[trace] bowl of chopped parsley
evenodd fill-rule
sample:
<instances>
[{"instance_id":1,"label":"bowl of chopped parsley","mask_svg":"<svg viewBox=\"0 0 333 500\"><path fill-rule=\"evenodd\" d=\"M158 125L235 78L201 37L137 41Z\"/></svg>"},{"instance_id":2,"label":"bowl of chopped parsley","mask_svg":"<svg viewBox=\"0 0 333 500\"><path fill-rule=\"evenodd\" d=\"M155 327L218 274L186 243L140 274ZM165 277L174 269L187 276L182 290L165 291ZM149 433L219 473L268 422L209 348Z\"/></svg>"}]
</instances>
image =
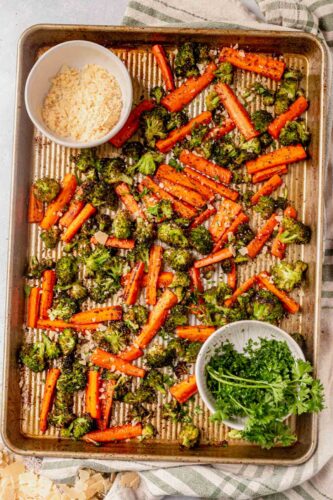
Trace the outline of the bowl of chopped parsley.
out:
<instances>
[{"instance_id":1,"label":"bowl of chopped parsley","mask_svg":"<svg viewBox=\"0 0 333 500\"><path fill-rule=\"evenodd\" d=\"M274 325L258 321L247 320L229 324L216 331L204 344L198 356L196 364L196 379L199 392L206 405L212 413L212 420L223 423L232 429L228 435L228 439L243 439L269 449L275 445L290 446L298 439L286 421L287 417L308 412L320 412L324 407L324 396L322 383L313 376L313 368L310 362L306 360L301 348L289 334Z\"/></svg>"}]
</instances>

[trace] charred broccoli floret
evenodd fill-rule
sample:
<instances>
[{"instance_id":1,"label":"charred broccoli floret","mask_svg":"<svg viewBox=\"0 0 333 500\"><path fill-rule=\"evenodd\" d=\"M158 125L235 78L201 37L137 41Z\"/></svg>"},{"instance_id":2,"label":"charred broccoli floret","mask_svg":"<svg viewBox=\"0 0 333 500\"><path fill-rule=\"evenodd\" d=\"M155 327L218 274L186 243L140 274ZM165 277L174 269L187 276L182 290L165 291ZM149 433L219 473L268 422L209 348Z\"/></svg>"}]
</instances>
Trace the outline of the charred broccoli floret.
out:
<instances>
[{"instance_id":1,"label":"charred broccoli floret","mask_svg":"<svg viewBox=\"0 0 333 500\"><path fill-rule=\"evenodd\" d=\"M124 172L126 166L124 160L118 156L114 158L104 158L100 160L98 169L101 177L107 184L113 184L121 182L124 182L131 185L133 182L132 178Z\"/></svg>"},{"instance_id":2,"label":"charred broccoli floret","mask_svg":"<svg viewBox=\"0 0 333 500\"><path fill-rule=\"evenodd\" d=\"M95 169L97 160L96 151L96 149L92 148L88 148L90 149L81 149L80 154L72 158L73 159L75 163L75 167L80 171L84 173L88 171L88 170Z\"/></svg>"},{"instance_id":3,"label":"charred broccoli floret","mask_svg":"<svg viewBox=\"0 0 333 500\"><path fill-rule=\"evenodd\" d=\"M200 147L200 151L203 156L207 159L210 159L213 153L214 145L214 140L204 140L201 145Z\"/></svg>"},{"instance_id":4,"label":"charred broccoli floret","mask_svg":"<svg viewBox=\"0 0 333 500\"><path fill-rule=\"evenodd\" d=\"M164 158L164 155L158 152L151 150L149 150L141 156L137 163L127 169L132 176L137 171L143 175L150 175L150 176L154 175L158 164L162 162Z\"/></svg>"},{"instance_id":5,"label":"charred broccoli floret","mask_svg":"<svg viewBox=\"0 0 333 500\"><path fill-rule=\"evenodd\" d=\"M275 109L275 114L280 114L288 109L290 103L294 101L297 95L300 80L302 79L302 73L298 70L291 69L287 69L283 75L283 79L279 88L276 94Z\"/></svg>"},{"instance_id":6,"label":"charred broccoli floret","mask_svg":"<svg viewBox=\"0 0 333 500\"><path fill-rule=\"evenodd\" d=\"M293 263L290 263L283 261L276 264L271 268L271 271L274 282L278 288L286 291L290 292L296 287L300 286L303 279L308 266L305 262L299 260Z\"/></svg>"},{"instance_id":7,"label":"charred broccoli floret","mask_svg":"<svg viewBox=\"0 0 333 500\"><path fill-rule=\"evenodd\" d=\"M141 440L151 439L156 436L157 432L156 428L150 423L148 423L143 427L142 431Z\"/></svg>"},{"instance_id":8,"label":"charred broccoli floret","mask_svg":"<svg viewBox=\"0 0 333 500\"><path fill-rule=\"evenodd\" d=\"M218 95L215 91L212 91L208 93L205 99L205 101L206 107L208 111L211 111L219 107L220 105L220 99Z\"/></svg>"},{"instance_id":9,"label":"charred broccoli floret","mask_svg":"<svg viewBox=\"0 0 333 500\"><path fill-rule=\"evenodd\" d=\"M188 324L188 313L187 308L182 305L179 304L174 307L173 307L168 316L164 326L164 329L169 332L173 332L177 326L183 326Z\"/></svg>"},{"instance_id":10,"label":"charred broccoli floret","mask_svg":"<svg viewBox=\"0 0 333 500\"><path fill-rule=\"evenodd\" d=\"M274 213L275 207L275 202L273 198L269 196L262 196L254 207L254 211L260 214L263 218L267 219L268 218Z\"/></svg>"},{"instance_id":11,"label":"charred broccoli floret","mask_svg":"<svg viewBox=\"0 0 333 500\"><path fill-rule=\"evenodd\" d=\"M113 322L104 330L98 331L98 338L104 342L112 353L117 354L125 349L128 341L128 332L126 328L123 323L119 322Z\"/></svg>"},{"instance_id":12,"label":"charred broccoli floret","mask_svg":"<svg viewBox=\"0 0 333 500\"><path fill-rule=\"evenodd\" d=\"M179 434L178 439L179 443L181 447L189 448L190 449L195 447L198 446L200 438L200 431L198 427L191 423L185 423L187 424L183 424L182 428Z\"/></svg>"},{"instance_id":13,"label":"charred broccoli floret","mask_svg":"<svg viewBox=\"0 0 333 500\"><path fill-rule=\"evenodd\" d=\"M237 165L241 165L246 161L256 158L260 153L261 151L261 144L259 138L256 137L254 138L244 142L240 145L239 150L238 156L234 159L234 163Z\"/></svg>"},{"instance_id":14,"label":"charred broccoli floret","mask_svg":"<svg viewBox=\"0 0 333 500\"><path fill-rule=\"evenodd\" d=\"M35 197L40 201L49 203L57 196L60 190L60 184L54 179L48 177L44 177L35 181L33 185L33 192Z\"/></svg>"},{"instance_id":15,"label":"charred broccoli floret","mask_svg":"<svg viewBox=\"0 0 333 500\"><path fill-rule=\"evenodd\" d=\"M130 142L126 142L124 146L122 148L122 154L128 158L129 158L135 161L138 161L141 156L142 156L144 151L144 147L140 142L136 141L132 141Z\"/></svg>"},{"instance_id":16,"label":"charred broccoli floret","mask_svg":"<svg viewBox=\"0 0 333 500\"><path fill-rule=\"evenodd\" d=\"M87 368L79 362L77 361L72 362L72 359L65 358L66 362L66 367L63 363L63 369L61 374L57 382L57 389L64 393L72 394L77 391L85 388L86 384L86 372Z\"/></svg>"},{"instance_id":17,"label":"charred broccoli floret","mask_svg":"<svg viewBox=\"0 0 333 500\"><path fill-rule=\"evenodd\" d=\"M187 141L186 145L187 149L191 150L196 148L200 148L202 145L203 140L206 135L208 131L208 127L204 125L199 125L194 127L193 127L191 131L191 136L189 140Z\"/></svg>"},{"instance_id":18,"label":"charred broccoli floret","mask_svg":"<svg viewBox=\"0 0 333 500\"><path fill-rule=\"evenodd\" d=\"M169 200L161 200L153 206L148 208L148 213L156 218L157 221L168 219L168 220L173 218L174 214L171 201Z\"/></svg>"},{"instance_id":19,"label":"charred broccoli floret","mask_svg":"<svg viewBox=\"0 0 333 500\"><path fill-rule=\"evenodd\" d=\"M167 113L165 109L161 107L155 107L150 111L146 111L142 114L140 118L141 126L146 144L151 148L154 148L157 140L165 138L167 134L166 125L166 121Z\"/></svg>"},{"instance_id":20,"label":"charred broccoli floret","mask_svg":"<svg viewBox=\"0 0 333 500\"><path fill-rule=\"evenodd\" d=\"M57 359L60 356L61 352L59 346L57 342L53 341L44 333L42 333L42 340L45 346L45 355L46 359L51 360Z\"/></svg>"},{"instance_id":21,"label":"charred broccoli floret","mask_svg":"<svg viewBox=\"0 0 333 500\"><path fill-rule=\"evenodd\" d=\"M116 214L113 220L112 226L113 232L116 238L122 239L126 239L131 237L132 233L132 221L129 212L125 210L119 210Z\"/></svg>"},{"instance_id":22,"label":"charred broccoli floret","mask_svg":"<svg viewBox=\"0 0 333 500\"><path fill-rule=\"evenodd\" d=\"M187 414L186 410L183 405L174 400L173 400L169 403L165 403L162 408L162 418L167 420L171 420L174 422L181 422Z\"/></svg>"},{"instance_id":23,"label":"charred broccoli floret","mask_svg":"<svg viewBox=\"0 0 333 500\"><path fill-rule=\"evenodd\" d=\"M163 257L165 262L173 269L177 271L185 271L190 268L192 264L194 259L191 253L187 250L183 248L181 249L167 249L164 253Z\"/></svg>"},{"instance_id":24,"label":"charred broccoli floret","mask_svg":"<svg viewBox=\"0 0 333 500\"><path fill-rule=\"evenodd\" d=\"M272 144L273 140L272 136L267 132L265 132L261 134L259 138L260 142L262 148L266 148Z\"/></svg>"},{"instance_id":25,"label":"charred broccoli floret","mask_svg":"<svg viewBox=\"0 0 333 500\"><path fill-rule=\"evenodd\" d=\"M75 281L77 277L78 271L78 264L76 258L73 256L67 255L62 257L57 261L56 266L56 275L58 283L64 285L69 284Z\"/></svg>"},{"instance_id":26,"label":"charred broccoli floret","mask_svg":"<svg viewBox=\"0 0 333 500\"><path fill-rule=\"evenodd\" d=\"M238 227L234 244L237 249L241 248L248 245L247 244L255 237L254 233L250 227L247 223L246 223L239 225L239 227Z\"/></svg>"},{"instance_id":27,"label":"charred broccoli floret","mask_svg":"<svg viewBox=\"0 0 333 500\"><path fill-rule=\"evenodd\" d=\"M273 105L275 100L275 93L274 91L269 89L263 85L259 82L256 82L252 87L255 93L261 96L262 96L264 106L268 106Z\"/></svg>"},{"instance_id":28,"label":"charred broccoli floret","mask_svg":"<svg viewBox=\"0 0 333 500\"><path fill-rule=\"evenodd\" d=\"M92 300L98 303L103 303L111 297L115 293L121 288L120 280L122 275L117 271L118 269L114 269L118 272L111 275L107 275L101 271L94 274L94 278L89 284L88 291L90 296Z\"/></svg>"},{"instance_id":29,"label":"charred broccoli floret","mask_svg":"<svg viewBox=\"0 0 333 500\"><path fill-rule=\"evenodd\" d=\"M77 344L78 338L77 333L73 330L69 328L65 328L59 335L58 340L59 346L63 355L65 356L69 356L75 349Z\"/></svg>"},{"instance_id":30,"label":"charred broccoli floret","mask_svg":"<svg viewBox=\"0 0 333 500\"><path fill-rule=\"evenodd\" d=\"M112 377L115 377L116 381L116 384L114 390L113 399L116 401L124 401L124 396L131 392L131 382L130 378L123 375L117 378L114 374L111 374Z\"/></svg>"},{"instance_id":31,"label":"charred broccoli floret","mask_svg":"<svg viewBox=\"0 0 333 500\"><path fill-rule=\"evenodd\" d=\"M161 368L167 366L171 366L173 362L176 357L176 352L175 348L169 346L165 347L159 344L156 344L147 352L145 360L147 365L151 368Z\"/></svg>"},{"instance_id":32,"label":"charred broccoli floret","mask_svg":"<svg viewBox=\"0 0 333 500\"><path fill-rule=\"evenodd\" d=\"M256 292L252 299L250 304L251 312L251 319L273 323L276 323L282 319L285 313L282 304L276 296L270 292L262 289Z\"/></svg>"},{"instance_id":33,"label":"charred broccoli floret","mask_svg":"<svg viewBox=\"0 0 333 500\"><path fill-rule=\"evenodd\" d=\"M228 140L224 140L224 142L215 142L213 149L212 156L216 163L223 166L227 166L230 163L234 162L236 158L237 158L239 154L239 150L233 142Z\"/></svg>"},{"instance_id":34,"label":"charred broccoli floret","mask_svg":"<svg viewBox=\"0 0 333 500\"><path fill-rule=\"evenodd\" d=\"M160 105L161 100L165 95L165 91L163 87L161 86L154 86L150 91L150 97L154 99L158 105L159 103Z\"/></svg>"},{"instance_id":35,"label":"charred broccoli floret","mask_svg":"<svg viewBox=\"0 0 333 500\"><path fill-rule=\"evenodd\" d=\"M110 216L110 215L103 213L99 213L98 215L97 213L96 219L97 229L100 231L104 232L108 232L111 228L112 224L112 220Z\"/></svg>"},{"instance_id":36,"label":"charred broccoli floret","mask_svg":"<svg viewBox=\"0 0 333 500\"><path fill-rule=\"evenodd\" d=\"M223 306L226 298L232 294L232 289L226 284L222 282L213 287L208 288L204 291L203 296L205 303L208 307L215 308L218 306Z\"/></svg>"},{"instance_id":37,"label":"charred broccoli floret","mask_svg":"<svg viewBox=\"0 0 333 500\"><path fill-rule=\"evenodd\" d=\"M45 368L45 346L44 342L34 342L36 343L25 344L22 346L19 357L22 363L35 373L43 371Z\"/></svg>"},{"instance_id":38,"label":"charred broccoli floret","mask_svg":"<svg viewBox=\"0 0 333 500\"><path fill-rule=\"evenodd\" d=\"M59 241L60 235L60 229L55 226L48 230L42 231L40 235L40 237L44 244L46 248L50 249L54 249L57 245Z\"/></svg>"},{"instance_id":39,"label":"charred broccoli floret","mask_svg":"<svg viewBox=\"0 0 333 500\"><path fill-rule=\"evenodd\" d=\"M140 383L142 384L137 388L136 388L134 392L127 392L122 399L124 402L129 404L146 403L144 402L150 403L154 402L156 398L156 393L154 389L148 385L144 384Z\"/></svg>"},{"instance_id":40,"label":"charred broccoli floret","mask_svg":"<svg viewBox=\"0 0 333 500\"><path fill-rule=\"evenodd\" d=\"M185 353L183 357L184 360L188 363L195 363L199 352L202 346L202 342L189 342L187 346L186 345Z\"/></svg>"},{"instance_id":41,"label":"charred broccoli floret","mask_svg":"<svg viewBox=\"0 0 333 500\"><path fill-rule=\"evenodd\" d=\"M183 111L178 111L180 112L173 112L169 115L167 120L166 127L167 131L170 131L174 129L179 128L184 125L188 122L188 118L187 114Z\"/></svg>"},{"instance_id":42,"label":"charred broccoli floret","mask_svg":"<svg viewBox=\"0 0 333 500\"><path fill-rule=\"evenodd\" d=\"M157 236L161 241L175 247L182 248L186 248L189 243L187 238L183 230L183 229L171 222L166 222L159 225L158 229Z\"/></svg>"},{"instance_id":43,"label":"charred broccoli floret","mask_svg":"<svg viewBox=\"0 0 333 500\"><path fill-rule=\"evenodd\" d=\"M163 374L159 371L156 369L151 369L146 376L142 383L143 388L144 387L148 387L154 390L155 391L160 392L164 394L166 393L164 378Z\"/></svg>"},{"instance_id":44,"label":"charred broccoli floret","mask_svg":"<svg viewBox=\"0 0 333 500\"><path fill-rule=\"evenodd\" d=\"M92 429L93 425L93 419L88 415L83 415L85 416L78 417L73 420L69 426L61 431L61 437L66 438L71 438L75 440L79 440Z\"/></svg>"},{"instance_id":45,"label":"charred broccoli floret","mask_svg":"<svg viewBox=\"0 0 333 500\"><path fill-rule=\"evenodd\" d=\"M136 220L136 227L134 233L134 239L139 243L148 243L155 239L155 231L154 224L140 217L139 216Z\"/></svg>"},{"instance_id":46,"label":"charred broccoli floret","mask_svg":"<svg viewBox=\"0 0 333 500\"><path fill-rule=\"evenodd\" d=\"M188 273L184 272L176 272L173 279L172 284L169 286L177 296L179 302L183 300L184 296L189 289L190 285L190 279ZM172 311L170 314L171 314L172 317Z\"/></svg>"},{"instance_id":47,"label":"charred broccoli floret","mask_svg":"<svg viewBox=\"0 0 333 500\"><path fill-rule=\"evenodd\" d=\"M210 232L202 225L197 227L190 230L189 235L189 243L194 249L200 253L205 255L211 253L213 246L213 241Z\"/></svg>"},{"instance_id":48,"label":"charred broccoli floret","mask_svg":"<svg viewBox=\"0 0 333 500\"><path fill-rule=\"evenodd\" d=\"M147 267L149 262L149 247L150 246L145 243L137 243L132 251L127 254L127 258L128 262L132 262L135 263L139 261L144 262L145 266L145 270L147 271Z\"/></svg>"},{"instance_id":49,"label":"charred broccoli floret","mask_svg":"<svg viewBox=\"0 0 333 500\"><path fill-rule=\"evenodd\" d=\"M195 44L190 42L186 42L179 47L175 59L175 72L176 76L189 78L187 77L195 76L199 75L199 71L197 65L197 59L195 51Z\"/></svg>"},{"instance_id":50,"label":"charred broccoli floret","mask_svg":"<svg viewBox=\"0 0 333 500\"><path fill-rule=\"evenodd\" d=\"M52 259L42 259L40 260L36 257L34 256L33 255L28 263L27 268L25 272L25 276L29 279L40 279L42 275L45 270L51 269L54 267L54 263Z\"/></svg>"},{"instance_id":51,"label":"charred broccoli floret","mask_svg":"<svg viewBox=\"0 0 333 500\"><path fill-rule=\"evenodd\" d=\"M87 298L88 294L88 290L87 289L83 284L79 282L76 282L71 285L71 287L67 290L67 294L74 300L79 301L83 301Z\"/></svg>"},{"instance_id":52,"label":"charred broccoli floret","mask_svg":"<svg viewBox=\"0 0 333 500\"><path fill-rule=\"evenodd\" d=\"M103 246L99 246L89 255L85 258L86 276L89 277L93 276L97 272L102 272L106 267L110 265L111 260L111 256L109 250Z\"/></svg>"},{"instance_id":53,"label":"charred broccoli floret","mask_svg":"<svg viewBox=\"0 0 333 500\"><path fill-rule=\"evenodd\" d=\"M284 230L278 237L283 243L290 244L294 243L295 244L306 244L310 242L311 236L311 231L310 227L302 223L302 222L289 217L284 217L282 221L282 226Z\"/></svg>"},{"instance_id":54,"label":"charred broccoli floret","mask_svg":"<svg viewBox=\"0 0 333 500\"><path fill-rule=\"evenodd\" d=\"M226 83L229 85L232 84L233 78L233 67L231 63L227 62L222 62L214 73L217 80L221 82Z\"/></svg>"},{"instance_id":55,"label":"charred broccoli floret","mask_svg":"<svg viewBox=\"0 0 333 500\"><path fill-rule=\"evenodd\" d=\"M282 130L279 136L279 140L282 145L287 146L292 144L296 144L300 143L305 146L309 143L310 139L310 134L308 130L304 121L289 121Z\"/></svg>"},{"instance_id":56,"label":"charred broccoli floret","mask_svg":"<svg viewBox=\"0 0 333 500\"><path fill-rule=\"evenodd\" d=\"M149 411L140 403L137 403L132 405L128 413L127 414L127 419L129 422L133 422L135 423L139 422L143 422L145 418L149 415Z\"/></svg>"},{"instance_id":57,"label":"charred broccoli floret","mask_svg":"<svg viewBox=\"0 0 333 500\"><path fill-rule=\"evenodd\" d=\"M129 307L123 316L123 320L125 324L131 331L136 332L147 322L148 318L148 311L146 307L141 305L136 305Z\"/></svg>"},{"instance_id":58,"label":"charred broccoli floret","mask_svg":"<svg viewBox=\"0 0 333 500\"><path fill-rule=\"evenodd\" d=\"M273 121L273 117L272 114L265 110L259 110L252 113L251 118L252 121L256 129L262 133L267 131L267 128L269 124Z\"/></svg>"},{"instance_id":59,"label":"charred broccoli floret","mask_svg":"<svg viewBox=\"0 0 333 500\"><path fill-rule=\"evenodd\" d=\"M78 303L70 297L62 296L55 300L49 313L50 320L59 319L66 320L70 319L72 315L76 313L78 309Z\"/></svg>"},{"instance_id":60,"label":"charred broccoli floret","mask_svg":"<svg viewBox=\"0 0 333 500\"><path fill-rule=\"evenodd\" d=\"M96 207L100 207L105 206L111 209L116 209L118 201L117 197L112 187L104 182L100 181L96 181L86 180L81 186L82 193L79 197L79 199L82 199L91 203Z\"/></svg>"},{"instance_id":61,"label":"charred broccoli floret","mask_svg":"<svg viewBox=\"0 0 333 500\"><path fill-rule=\"evenodd\" d=\"M49 417L48 421L52 425L59 428L63 428L64 426L68 426L75 417L72 412L73 400L73 394L64 392L60 390L57 382L57 387L55 399L52 412Z\"/></svg>"}]
</instances>

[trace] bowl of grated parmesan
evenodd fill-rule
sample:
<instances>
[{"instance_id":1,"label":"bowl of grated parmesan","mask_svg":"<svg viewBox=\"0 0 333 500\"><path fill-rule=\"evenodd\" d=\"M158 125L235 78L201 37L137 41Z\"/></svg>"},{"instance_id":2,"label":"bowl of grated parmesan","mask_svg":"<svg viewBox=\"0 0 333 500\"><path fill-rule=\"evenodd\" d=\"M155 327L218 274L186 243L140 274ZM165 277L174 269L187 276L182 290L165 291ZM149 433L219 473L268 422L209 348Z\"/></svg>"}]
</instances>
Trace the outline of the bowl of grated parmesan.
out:
<instances>
[{"instance_id":1,"label":"bowl of grated parmesan","mask_svg":"<svg viewBox=\"0 0 333 500\"><path fill-rule=\"evenodd\" d=\"M77 40L59 44L48 50L39 58L31 70L26 82L25 91L25 100L26 108L30 118L36 127L49 139L63 146L74 148L86 148L98 146L106 142L119 132L125 123L131 111L133 97L132 82L126 66L113 52L98 44L86 41Z\"/></svg>"}]
</instances>

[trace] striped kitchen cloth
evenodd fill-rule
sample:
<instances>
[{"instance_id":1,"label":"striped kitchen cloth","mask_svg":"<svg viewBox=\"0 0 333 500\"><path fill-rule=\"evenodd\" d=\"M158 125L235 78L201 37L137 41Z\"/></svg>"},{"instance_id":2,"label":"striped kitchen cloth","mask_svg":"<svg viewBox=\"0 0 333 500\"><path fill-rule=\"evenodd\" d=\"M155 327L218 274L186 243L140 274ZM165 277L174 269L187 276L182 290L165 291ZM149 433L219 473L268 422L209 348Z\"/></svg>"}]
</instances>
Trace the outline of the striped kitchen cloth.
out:
<instances>
[{"instance_id":1,"label":"striped kitchen cloth","mask_svg":"<svg viewBox=\"0 0 333 500\"><path fill-rule=\"evenodd\" d=\"M253 498L322 500L333 499L333 414L332 397L333 373L331 369L333 365L333 344L332 339L333 307L333 184L332 163L327 169L326 196L326 220L325 253L323 275L322 330L320 348L320 358L319 375L325 386L328 408L323 411L320 417L318 449L306 464L294 467L237 465L183 465L173 463L43 459L41 473L58 482L68 482L73 478L80 467L91 468L104 472L119 471L138 471L142 480L140 486L135 490L127 488L119 473L107 497L111 500L146 500L166 495L243 500ZM333 45L333 2L329 0L256 0L266 22L260 21L238 1L216 0L131 0L125 13L124 24L139 26L152 26L185 25L224 28L278 29L277 25L287 29L296 29L310 32L325 39L328 52ZM332 113L330 110L327 126L331 132L332 126ZM328 146L333 143L329 134ZM332 90L330 80L328 88Z\"/></svg>"}]
</instances>

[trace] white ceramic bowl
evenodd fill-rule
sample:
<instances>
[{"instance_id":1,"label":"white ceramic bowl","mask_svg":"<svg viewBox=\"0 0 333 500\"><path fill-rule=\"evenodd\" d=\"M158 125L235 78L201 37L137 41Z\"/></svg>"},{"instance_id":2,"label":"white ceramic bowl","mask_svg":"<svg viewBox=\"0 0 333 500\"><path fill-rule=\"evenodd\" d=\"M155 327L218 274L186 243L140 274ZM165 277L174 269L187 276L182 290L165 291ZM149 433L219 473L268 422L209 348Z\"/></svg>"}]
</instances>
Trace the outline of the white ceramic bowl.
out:
<instances>
[{"instance_id":1,"label":"white ceramic bowl","mask_svg":"<svg viewBox=\"0 0 333 500\"><path fill-rule=\"evenodd\" d=\"M133 94L131 78L125 65L118 57L109 50L98 44L86 41L77 40L59 44L50 49L39 58L31 70L27 79L25 89L25 103L28 114L35 126L46 136L51 140L63 146L74 148L86 148L98 146L106 142L116 134L124 125L129 115L132 106ZM48 129L44 123L41 114L43 102L49 90L50 86L51 78L55 76L63 65L81 69L87 64L96 64L108 70L116 79L121 89L123 105L120 118L117 124L104 136L98 139L87 142L78 142L72 139L58 136Z\"/></svg>"},{"instance_id":2,"label":"white ceramic bowl","mask_svg":"<svg viewBox=\"0 0 333 500\"><path fill-rule=\"evenodd\" d=\"M268 323L252 320L245 320L232 323L218 329L214 334L209 337L203 345L198 355L195 368L196 381L200 395L209 410L213 413L215 412L215 400L208 388L206 382L205 368L209 361L221 344L228 340L233 344L238 352L242 352L249 340L258 341L260 338L273 339L281 341L286 341L289 348L295 359L300 359L305 360L304 354L299 346L288 333L277 327ZM231 428L243 431L247 417L238 417L231 420L225 420L224 424Z\"/></svg>"}]
</instances>

